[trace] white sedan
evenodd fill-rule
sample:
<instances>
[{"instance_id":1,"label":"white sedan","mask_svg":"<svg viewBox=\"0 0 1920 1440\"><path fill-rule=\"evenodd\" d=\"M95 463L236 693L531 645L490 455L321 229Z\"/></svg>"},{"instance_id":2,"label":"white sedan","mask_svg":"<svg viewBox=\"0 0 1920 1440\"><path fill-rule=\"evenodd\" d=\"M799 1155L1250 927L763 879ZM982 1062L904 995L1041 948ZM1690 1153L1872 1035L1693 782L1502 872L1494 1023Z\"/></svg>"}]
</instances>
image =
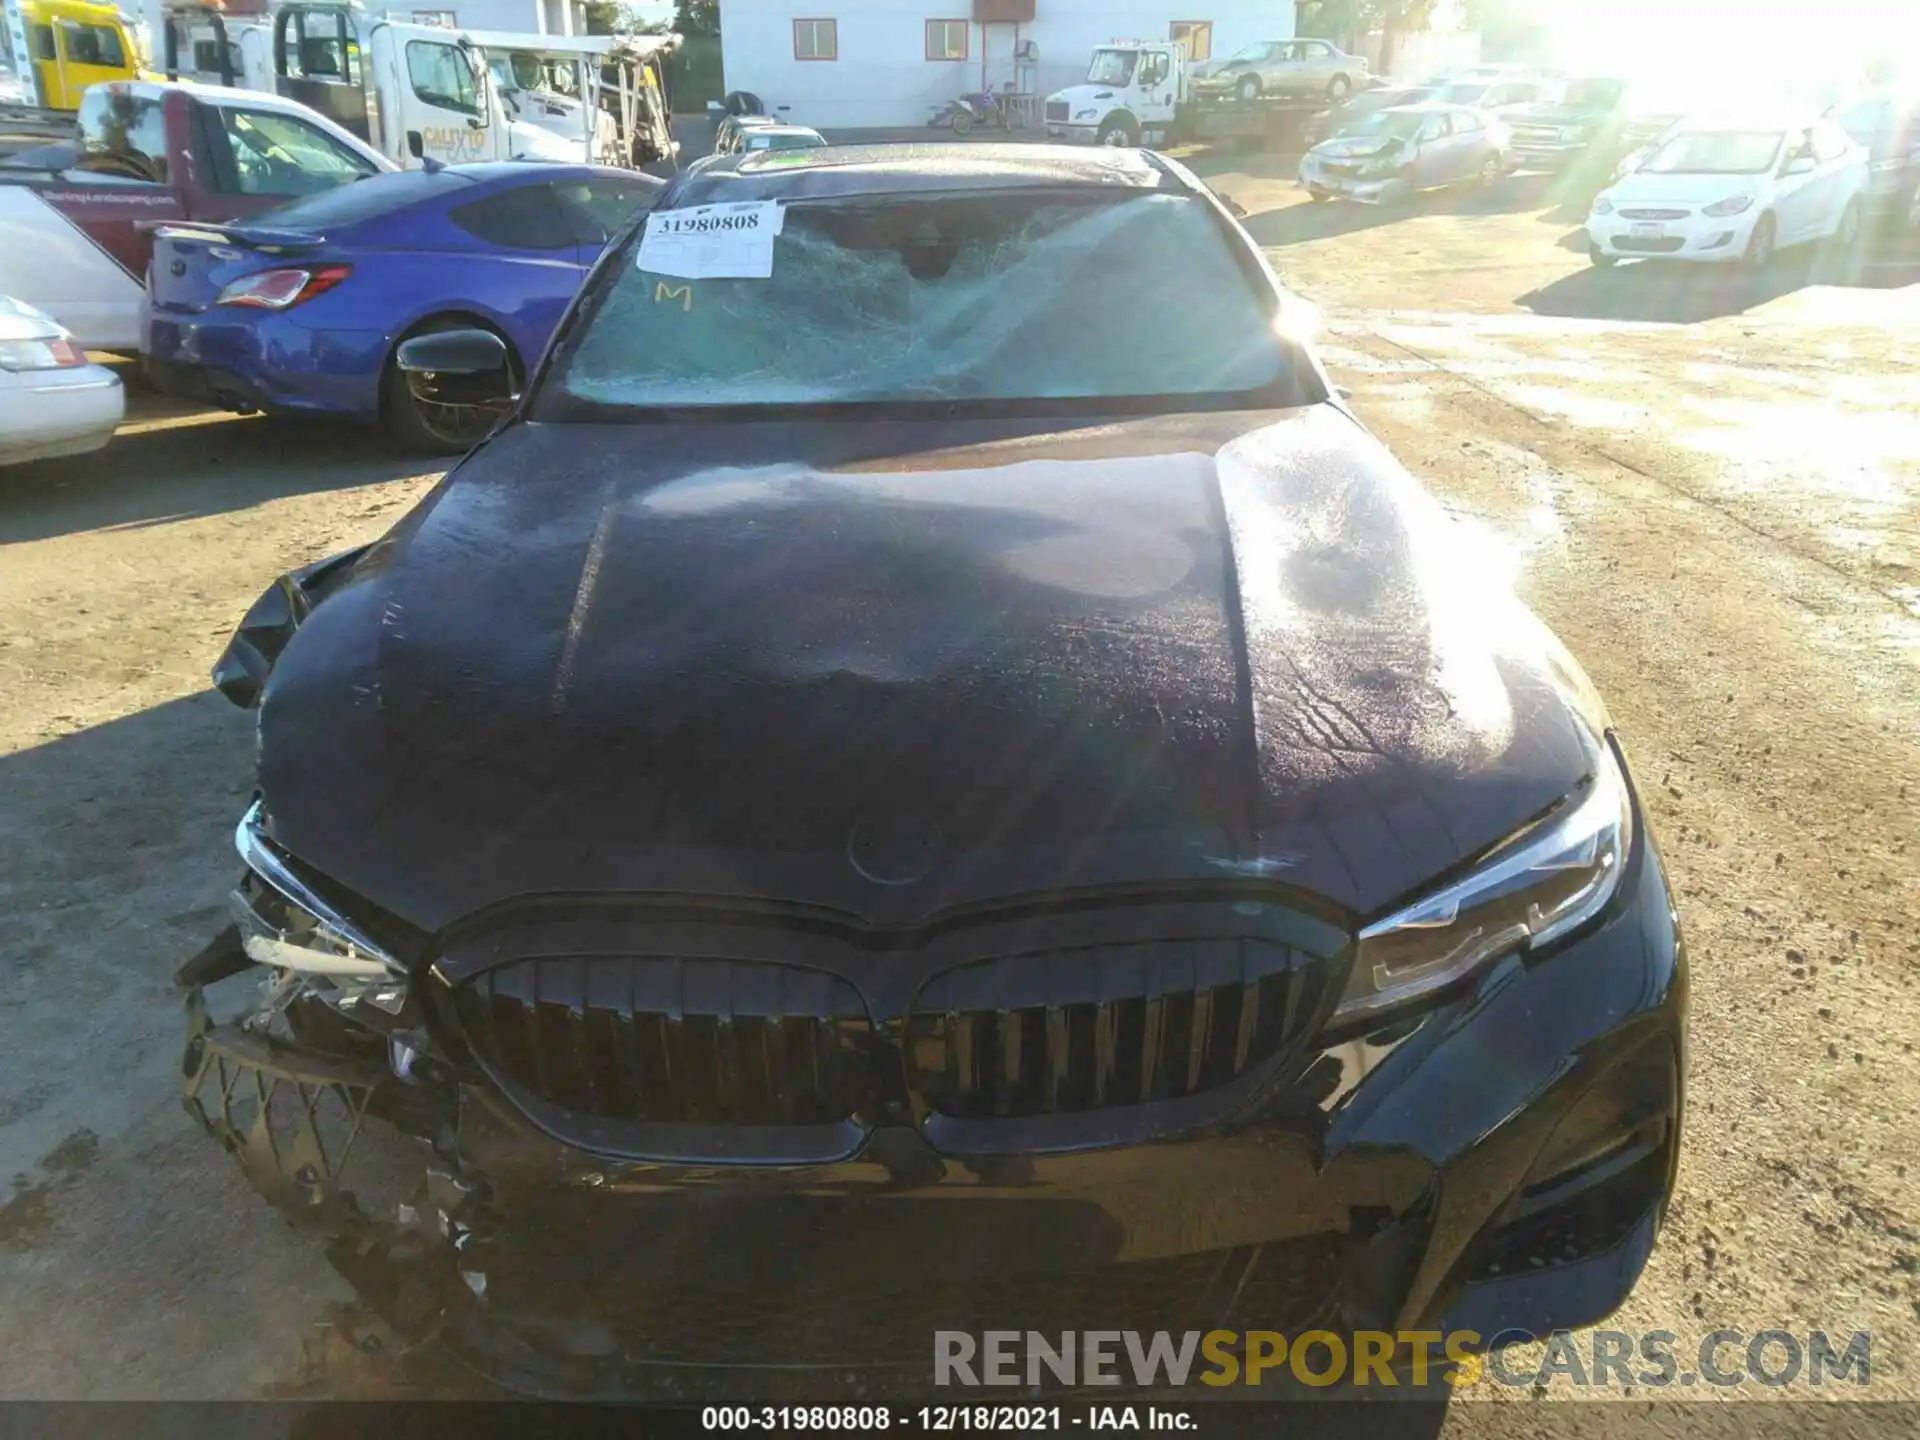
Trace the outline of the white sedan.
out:
<instances>
[{"instance_id":1,"label":"white sedan","mask_svg":"<svg viewBox=\"0 0 1920 1440\"><path fill-rule=\"evenodd\" d=\"M1634 168L1596 198L1586 225L1592 263L1608 267L1620 259L1653 257L1765 267L1779 248L1827 239L1849 248L1860 233L1869 178L1869 154L1836 125L1824 120L1793 127L1741 126L1689 121L1673 128Z\"/></svg>"},{"instance_id":2,"label":"white sedan","mask_svg":"<svg viewBox=\"0 0 1920 1440\"><path fill-rule=\"evenodd\" d=\"M0 294L0 465L85 453L104 447L124 416L124 396L120 380L112 371L90 363L67 331L41 311Z\"/></svg>"}]
</instances>

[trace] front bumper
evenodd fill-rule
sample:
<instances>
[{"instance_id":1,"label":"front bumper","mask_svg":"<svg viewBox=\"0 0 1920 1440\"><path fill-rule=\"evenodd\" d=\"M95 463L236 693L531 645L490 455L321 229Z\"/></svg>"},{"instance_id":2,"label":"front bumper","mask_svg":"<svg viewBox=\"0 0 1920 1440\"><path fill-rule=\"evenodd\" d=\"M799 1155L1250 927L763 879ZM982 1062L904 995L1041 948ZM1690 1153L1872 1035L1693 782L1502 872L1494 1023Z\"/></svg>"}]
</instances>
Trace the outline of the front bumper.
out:
<instances>
[{"instance_id":1,"label":"front bumper","mask_svg":"<svg viewBox=\"0 0 1920 1440\"><path fill-rule=\"evenodd\" d=\"M1310 191L1337 196L1360 203L1377 204L1389 202L1407 195L1410 187L1402 177L1395 174L1363 176L1333 172L1310 156L1303 160L1299 174L1299 183Z\"/></svg>"},{"instance_id":2,"label":"front bumper","mask_svg":"<svg viewBox=\"0 0 1920 1440\"><path fill-rule=\"evenodd\" d=\"M1093 144L1097 142L1098 130L1097 122L1071 122L1049 121L1044 128L1048 138L1075 144Z\"/></svg>"},{"instance_id":3,"label":"front bumper","mask_svg":"<svg viewBox=\"0 0 1920 1440\"><path fill-rule=\"evenodd\" d=\"M1756 207L1741 215L1718 218L1695 214L1680 220L1636 221L1616 215L1588 217L1587 229L1590 245L1607 255L1619 258L1659 258L1707 263L1739 263L1744 258L1760 209Z\"/></svg>"},{"instance_id":4,"label":"front bumper","mask_svg":"<svg viewBox=\"0 0 1920 1440\"><path fill-rule=\"evenodd\" d=\"M555 1141L480 1073L423 1063L410 1044L286 1045L211 1018L201 988L244 962L216 945L192 964L184 1092L189 1112L233 1153L266 1198L327 1236L329 1257L393 1330L528 1393L577 1396L824 1396L922 1392L930 1385L934 1330L1129 1328L1472 1328L1483 1337L1593 1324L1622 1302L1641 1270L1672 1185L1682 1107L1687 970L1657 851L1644 840L1608 914L1531 965L1509 957L1439 1006L1310 1043L1231 1119L1126 1145L1101 1144L1099 1111L1079 1145L983 1155L937 1149L913 1124L876 1125L848 1158L808 1164L665 1163L626 1159Z\"/></svg>"}]
</instances>

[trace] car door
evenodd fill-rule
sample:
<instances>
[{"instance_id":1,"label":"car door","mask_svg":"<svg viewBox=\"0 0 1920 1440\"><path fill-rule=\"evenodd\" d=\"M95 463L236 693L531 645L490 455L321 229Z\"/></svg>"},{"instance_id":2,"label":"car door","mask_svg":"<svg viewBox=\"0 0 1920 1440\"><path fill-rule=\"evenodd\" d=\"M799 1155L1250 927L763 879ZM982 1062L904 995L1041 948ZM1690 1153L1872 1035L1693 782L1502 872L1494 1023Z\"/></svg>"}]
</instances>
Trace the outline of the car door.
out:
<instances>
[{"instance_id":1,"label":"car door","mask_svg":"<svg viewBox=\"0 0 1920 1440\"><path fill-rule=\"evenodd\" d=\"M1300 58L1301 48L1299 42L1275 43L1270 49L1269 57L1260 67L1263 78L1263 91L1268 94L1298 94L1304 86L1300 76L1304 61Z\"/></svg>"},{"instance_id":2,"label":"car door","mask_svg":"<svg viewBox=\"0 0 1920 1440\"><path fill-rule=\"evenodd\" d=\"M1460 112L1450 116L1451 134L1446 142L1449 161L1449 184L1476 177L1490 145L1490 137L1483 116L1474 113Z\"/></svg>"},{"instance_id":3,"label":"car door","mask_svg":"<svg viewBox=\"0 0 1920 1440\"><path fill-rule=\"evenodd\" d=\"M1811 137L1816 163L1812 186L1814 215L1812 237L1824 238L1837 233L1848 205L1864 198L1862 194L1867 176L1864 151L1837 125L1824 120L1811 127Z\"/></svg>"},{"instance_id":4,"label":"car door","mask_svg":"<svg viewBox=\"0 0 1920 1440\"><path fill-rule=\"evenodd\" d=\"M1300 49L1301 61L1296 73L1297 87L1302 94L1314 94L1326 90L1337 70L1333 48L1326 41L1310 41L1297 42Z\"/></svg>"},{"instance_id":5,"label":"car door","mask_svg":"<svg viewBox=\"0 0 1920 1440\"><path fill-rule=\"evenodd\" d=\"M506 136L493 134L490 90L482 86L472 51L459 43L409 35L403 40L401 69L407 89L402 98L407 153L415 159L433 158L447 164L504 158ZM414 136L420 136L420 149L414 150Z\"/></svg>"},{"instance_id":6,"label":"car door","mask_svg":"<svg viewBox=\"0 0 1920 1440\"><path fill-rule=\"evenodd\" d=\"M118 26L83 20L62 19L55 23L62 84L68 97L75 102L64 108L77 108L77 100L92 85L131 78L135 71Z\"/></svg>"},{"instance_id":7,"label":"car door","mask_svg":"<svg viewBox=\"0 0 1920 1440\"><path fill-rule=\"evenodd\" d=\"M1176 52L1169 48L1143 51L1134 82L1139 95L1139 120L1147 126L1164 126L1173 120L1177 90L1175 83Z\"/></svg>"},{"instance_id":8,"label":"car door","mask_svg":"<svg viewBox=\"0 0 1920 1440\"><path fill-rule=\"evenodd\" d=\"M1814 153L1811 133L1807 129L1788 132L1775 168L1773 212L1776 218L1777 245L1784 247L1801 243L1813 235L1819 222L1818 162Z\"/></svg>"},{"instance_id":9,"label":"car door","mask_svg":"<svg viewBox=\"0 0 1920 1440\"><path fill-rule=\"evenodd\" d=\"M1439 113L1429 116L1423 124L1418 143L1419 147L1415 162L1415 186L1425 188L1446 184L1454 177L1457 163L1452 157L1453 133L1452 118L1449 114Z\"/></svg>"}]
</instances>

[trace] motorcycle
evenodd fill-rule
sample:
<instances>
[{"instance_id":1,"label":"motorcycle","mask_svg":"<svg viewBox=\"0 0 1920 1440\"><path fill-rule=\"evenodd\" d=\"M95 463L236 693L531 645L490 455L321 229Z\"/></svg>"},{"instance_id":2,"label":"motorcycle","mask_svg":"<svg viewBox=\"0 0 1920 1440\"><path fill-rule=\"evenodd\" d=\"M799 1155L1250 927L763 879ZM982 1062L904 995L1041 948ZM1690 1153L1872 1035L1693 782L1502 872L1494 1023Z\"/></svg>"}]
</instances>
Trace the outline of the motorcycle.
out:
<instances>
[{"instance_id":1,"label":"motorcycle","mask_svg":"<svg viewBox=\"0 0 1920 1440\"><path fill-rule=\"evenodd\" d=\"M1015 107L1002 104L992 91L966 93L950 103L929 122L933 128L950 128L957 137L969 134L977 126L990 126L1008 132L1024 128L1024 118Z\"/></svg>"}]
</instances>

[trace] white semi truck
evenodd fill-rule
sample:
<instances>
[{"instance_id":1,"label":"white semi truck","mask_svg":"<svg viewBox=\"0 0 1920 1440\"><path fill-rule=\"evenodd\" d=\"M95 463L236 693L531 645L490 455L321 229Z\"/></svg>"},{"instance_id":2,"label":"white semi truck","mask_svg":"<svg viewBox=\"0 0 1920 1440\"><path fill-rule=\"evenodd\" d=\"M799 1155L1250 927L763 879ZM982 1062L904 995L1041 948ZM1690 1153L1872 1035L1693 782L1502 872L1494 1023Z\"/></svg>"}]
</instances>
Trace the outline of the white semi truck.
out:
<instances>
[{"instance_id":1,"label":"white semi truck","mask_svg":"<svg viewBox=\"0 0 1920 1440\"><path fill-rule=\"evenodd\" d=\"M1116 147L1178 143L1185 140L1254 139L1277 134L1326 104L1323 96L1264 94L1244 99L1234 92L1198 97L1193 86L1193 68L1182 41L1119 39L1095 47L1085 81L1050 94L1045 100L1043 122L1049 139Z\"/></svg>"}]
</instances>

